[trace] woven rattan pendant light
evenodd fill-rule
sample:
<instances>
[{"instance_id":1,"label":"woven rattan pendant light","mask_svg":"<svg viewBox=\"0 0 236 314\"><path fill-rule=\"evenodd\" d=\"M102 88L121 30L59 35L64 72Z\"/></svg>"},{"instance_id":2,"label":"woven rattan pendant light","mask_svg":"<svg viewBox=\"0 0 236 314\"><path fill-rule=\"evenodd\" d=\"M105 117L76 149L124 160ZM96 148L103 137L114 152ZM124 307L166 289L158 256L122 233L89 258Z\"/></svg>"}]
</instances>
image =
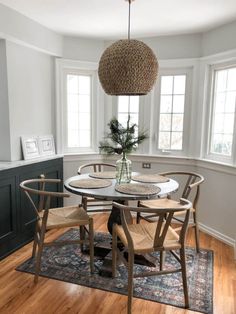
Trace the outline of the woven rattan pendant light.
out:
<instances>
[{"instance_id":1,"label":"woven rattan pendant light","mask_svg":"<svg viewBox=\"0 0 236 314\"><path fill-rule=\"evenodd\" d=\"M100 59L98 73L101 84L105 92L110 95L145 95L151 91L156 80L158 72L158 63L156 57L151 48L141 41L130 39L130 9L132 0L125 0L129 2L129 12L128 35L128 39L117 41L106 49Z\"/></svg>"}]
</instances>

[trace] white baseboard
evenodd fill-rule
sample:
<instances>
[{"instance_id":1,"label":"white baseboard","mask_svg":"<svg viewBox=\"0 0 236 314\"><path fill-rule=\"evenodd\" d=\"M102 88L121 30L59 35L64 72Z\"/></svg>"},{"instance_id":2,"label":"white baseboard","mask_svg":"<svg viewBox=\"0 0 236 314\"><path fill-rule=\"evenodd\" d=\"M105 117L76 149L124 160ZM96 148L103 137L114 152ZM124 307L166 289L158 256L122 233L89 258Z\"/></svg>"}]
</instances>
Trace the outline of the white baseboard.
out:
<instances>
[{"instance_id":1,"label":"white baseboard","mask_svg":"<svg viewBox=\"0 0 236 314\"><path fill-rule=\"evenodd\" d=\"M214 229L207 226L201 223L199 223L199 229L204 232L223 242L234 248L234 257L236 260L236 240L225 235L219 232Z\"/></svg>"}]
</instances>

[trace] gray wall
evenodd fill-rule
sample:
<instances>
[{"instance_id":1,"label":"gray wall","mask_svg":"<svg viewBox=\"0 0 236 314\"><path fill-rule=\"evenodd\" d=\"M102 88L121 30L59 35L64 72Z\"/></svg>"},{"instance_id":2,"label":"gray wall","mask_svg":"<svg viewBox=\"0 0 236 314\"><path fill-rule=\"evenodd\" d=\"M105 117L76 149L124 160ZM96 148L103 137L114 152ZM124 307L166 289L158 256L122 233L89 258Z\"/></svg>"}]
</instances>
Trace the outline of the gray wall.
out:
<instances>
[{"instance_id":1,"label":"gray wall","mask_svg":"<svg viewBox=\"0 0 236 314\"><path fill-rule=\"evenodd\" d=\"M202 56L206 56L230 50L236 49L236 21L233 22L225 25L224 25L210 31L206 32L202 34L202 50L201 54Z\"/></svg>"},{"instance_id":2,"label":"gray wall","mask_svg":"<svg viewBox=\"0 0 236 314\"><path fill-rule=\"evenodd\" d=\"M38 49L47 53L58 56L62 55L62 36L50 30L36 22L14 10L0 4L0 38L7 39L35 49Z\"/></svg>"},{"instance_id":3,"label":"gray wall","mask_svg":"<svg viewBox=\"0 0 236 314\"><path fill-rule=\"evenodd\" d=\"M10 127L9 112L8 93L7 70L6 48L6 44L5 40L0 40L0 160L5 161L7 161L11 159L10 136Z\"/></svg>"},{"instance_id":4,"label":"gray wall","mask_svg":"<svg viewBox=\"0 0 236 314\"><path fill-rule=\"evenodd\" d=\"M52 121L52 110L55 105L52 98L52 86L54 85L52 69L53 57L26 47L9 42L7 42L7 58L8 80L9 104L11 136L11 160L18 160L22 159L21 153L20 140L20 135L32 135L49 134L54 133Z\"/></svg>"},{"instance_id":5,"label":"gray wall","mask_svg":"<svg viewBox=\"0 0 236 314\"><path fill-rule=\"evenodd\" d=\"M75 37L64 37L63 42L63 58L68 59L84 61L98 62L104 49L104 41L101 40L81 38Z\"/></svg>"},{"instance_id":6,"label":"gray wall","mask_svg":"<svg viewBox=\"0 0 236 314\"><path fill-rule=\"evenodd\" d=\"M189 34L187 35L165 36L161 37L145 38L142 40L146 43L153 49L159 59L168 59L191 58L197 58L201 56L201 34Z\"/></svg>"}]
</instances>

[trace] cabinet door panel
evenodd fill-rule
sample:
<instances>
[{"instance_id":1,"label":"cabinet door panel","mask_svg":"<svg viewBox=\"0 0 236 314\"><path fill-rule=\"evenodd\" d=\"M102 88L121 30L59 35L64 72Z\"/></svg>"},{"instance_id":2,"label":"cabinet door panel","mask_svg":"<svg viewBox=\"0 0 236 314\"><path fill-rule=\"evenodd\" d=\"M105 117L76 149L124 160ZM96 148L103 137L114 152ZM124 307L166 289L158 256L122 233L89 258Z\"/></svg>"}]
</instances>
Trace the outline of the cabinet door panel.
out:
<instances>
[{"instance_id":1,"label":"cabinet door panel","mask_svg":"<svg viewBox=\"0 0 236 314\"><path fill-rule=\"evenodd\" d=\"M17 224L16 209L15 188L15 177L12 177L12 178L0 180L0 242L11 238L14 237L17 231Z\"/></svg>"},{"instance_id":2,"label":"cabinet door panel","mask_svg":"<svg viewBox=\"0 0 236 314\"><path fill-rule=\"evenodd\" d=\"M32 232L33 229L34 230L35 223L37 218L34 207L33 206L26 195L22 189L20 192L20 220L21 230L26 232L28 228L29 230L27 231ZM31 171L28 173L24 174L20 176L20 182L30 179L35 179L40 177L41 171ZM39 195L31 195L33 200L37 207L39 197L37 196ZM32 184L31 187L34 188L38 189L38 184Z\"/></svg>"},{"instance_id":3,"label":"cabinet door panel","mask_svg":"<svg viewBox=\"0 0 236 314\"><path fill-rule=\"evenodd\" d=\"M39 162L31 162L33 163L22 166L8 169L0 171L0 260L33 239L34 232L35 228L36 216L35 210L25 194L19 186L20 182L28 179L39 178L42 173L48 178L54 178L63 179L63 158L58 158ZM63 182L49 189L53 191L63 191ZM61 207L63 203L61 198L58 202L56 199L52 202L53 207ZM38 203L38 197L36 194L34 197L35 202ZM36 184L34 187L39 188Z\"/></svg>"},{"instance_id":4,"label":"cabinet door panel","mask_svg":"<svg viewBox=\"0 0 236 314\"><path fill-rule=\"evenodd\" d=\"M20 198L21 223L22 230L27 229L30 231L34 228L36 220L36 214L32 204L30 202L27 197L23 191L21 191ZM20 176L20 182L26 180L31 179L35 179L40 178L40 175L44 174L46 178L54 179L61 178L61 173L58 167L54 167L50 167L42 168L35 171L31 171ZM62 183L57 184L49 184L45 186L46 190L51 191L62 191ZM52 198L51 203L51 207L59 207L63 204L61 199ZM37 206L39 199L37 195L33 195L32 198ZM38 189L38 185L36 183L35 185L31 184L32 188Z\"/></svg>"},{"instance_id":5,"label":"cabinet door panel","mask_svg":"<svg viewBox=\"0 0 236 314\"><path fill-rule=\"evenodd\" d=\"M51 168L49 169L44 169L46 170L45 173L46 178L53 179L60 179L61 177L61 175L60 170L56 169L57 168L53 169ZM63 182L61 181L60 183L56 184L46 185L46 190L54 192L62 192L63 190ZM53 208L58 207L62 207L63 205L63 199L61 198L52 198L51 203L51 207Z\"/></svg>"}]
</instances>

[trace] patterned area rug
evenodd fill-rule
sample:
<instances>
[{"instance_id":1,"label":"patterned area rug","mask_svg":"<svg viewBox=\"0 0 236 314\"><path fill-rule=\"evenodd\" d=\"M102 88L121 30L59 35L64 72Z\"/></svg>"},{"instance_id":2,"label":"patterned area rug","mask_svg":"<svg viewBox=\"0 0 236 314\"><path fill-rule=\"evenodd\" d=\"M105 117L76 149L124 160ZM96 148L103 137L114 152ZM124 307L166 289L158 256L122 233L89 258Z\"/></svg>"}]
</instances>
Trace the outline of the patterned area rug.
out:
<instances>
[{"instance_id":1,"label":"patterned area rug","mask_svg":"<svg viewBox=\"0 0 236 314\"><path fill-rule=\"evenodd\" d=\"M41 276L47 277L80 285L123 294L127 294L127 272L124 266L120 265L117 272L118 277L114 279L99 275L99 270L103 262L103 257L95 257L95 273L91 276L89 266L89 256L85 254L81 254L79 246L75 245L69 245L61 247L45 247L43 252L41 272ZM193 248L187 248L186 250L188 277L190 304L190 309L196 311L204 313L212 313L213 304L213 252L208 250L201 250L198 255ZM180 307L184 307L184 303L181 273L141 278L136 278L134 282L134 296L138 298L154 301ZM31 258L19 266L17 270L29 273L34 273L34 260ZM104 242L108 243L112 240L110 234L104 233L95 233L95 245ZM73 239L77 239L79 232L75 229L71 229L59 238L60 240ZM167 254L165 264L165 268L178 267L178 263L171 254ZM135 272L139 272L144 269L151 269L146 266L135 265Z\"/></svg>"}]
</instances>

